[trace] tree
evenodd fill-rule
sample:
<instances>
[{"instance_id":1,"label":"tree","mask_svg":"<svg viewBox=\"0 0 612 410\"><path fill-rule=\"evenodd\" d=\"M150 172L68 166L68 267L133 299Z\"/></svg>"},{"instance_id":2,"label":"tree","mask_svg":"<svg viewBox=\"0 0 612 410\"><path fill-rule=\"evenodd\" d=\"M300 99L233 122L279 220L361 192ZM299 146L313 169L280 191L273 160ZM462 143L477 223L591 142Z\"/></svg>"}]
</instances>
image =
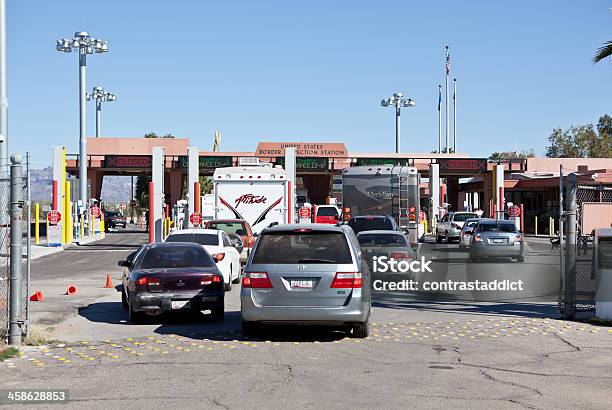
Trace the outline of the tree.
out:
<instances>
[{"instance_id":1,"label":"tree","mask_svg":"<svg viewBox=\"0 0 612 410\"><path fill-rule=\"evenodd\" d=\"M603 60L612 56L612 41L607 41L609 42L604 43L597 51L594 57L593 58L593 63L597 63Z\"/></svg>"},{"instance_id":2,"label":"tree","mask_svg":"<svg viewBox=\"0 0 612 410\"><path fill-rule=\"evenodd\" d=\"M559 128L554 129L548 139L550 144L547 148L546 156L553 158L584 158L588 157L597 158L607 158L612 157L612 117L605 115L600 117L596 128L591 124L576 126L572 126L567 130L563 130Z\"/></svg>"},{"instance_id":3,"label":"tree","mask_svg":"<svg viewBox=\"0 0 612 410\"><path fill-rule=\"evenodd\" d=\"M535 157L535 151L532 149L528 149L530 150L517 152L518 151L498 152L494 152L489 156L489 160L496 162L504 160L514 159L531 158Z\"/></svg>"},{"instance_id":4,"label":"tree","mask_svg":"<svg viewBox=\"0 0 612 410\"><path fill-rule=\"evenodd\" d=\"M491 160L497 162L502 160L502 157L500 153L498 152L494 152L489 156L489 160Z\"/></svg>"}]
</instances>

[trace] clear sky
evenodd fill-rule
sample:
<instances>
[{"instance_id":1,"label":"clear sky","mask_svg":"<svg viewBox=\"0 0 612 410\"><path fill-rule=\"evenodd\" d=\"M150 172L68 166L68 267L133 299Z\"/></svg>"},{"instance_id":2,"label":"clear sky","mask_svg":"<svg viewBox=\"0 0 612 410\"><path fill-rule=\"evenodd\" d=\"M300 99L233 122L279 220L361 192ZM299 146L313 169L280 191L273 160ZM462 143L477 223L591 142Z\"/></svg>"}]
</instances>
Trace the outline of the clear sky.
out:
<instances>
[{"instance_id":1,"label":"clear sky","mask_svg":"<svg viewBox=\"0 0 612 410\"><path fill-rule=\"evenodd\" d=\"M222 150L254 150L258 141L344 141L351 152L392 152L394 148L394 110L380 107L380 100L398 90L417 101L416 107L402 111L402 151L407 152L428 152L437 147L437 87L444 82L444 45L450 45L452 77L458 80L458 152L488 156L491 152L533 148L541 156L552 128L595 122L601 114L612 113L612 62L590 63L593 53L604 41L612 40L612 1L408 1L185 1L122 0L89 1L7 0L8 29L9 152L32 152L35 167L51 164L50 145L66 145L70 153L78 153L78 55L55 52L55 40L82 30L109 41L110 53L88 57L88 89L98 84L117 94L117 101L103 106L102 133L107 136L138 137L149 131L190 138L193 145L210 150L215 129L223 132ZM95 133L93 103L88 104L88 135Z\"/></svg>"}]
</instances>

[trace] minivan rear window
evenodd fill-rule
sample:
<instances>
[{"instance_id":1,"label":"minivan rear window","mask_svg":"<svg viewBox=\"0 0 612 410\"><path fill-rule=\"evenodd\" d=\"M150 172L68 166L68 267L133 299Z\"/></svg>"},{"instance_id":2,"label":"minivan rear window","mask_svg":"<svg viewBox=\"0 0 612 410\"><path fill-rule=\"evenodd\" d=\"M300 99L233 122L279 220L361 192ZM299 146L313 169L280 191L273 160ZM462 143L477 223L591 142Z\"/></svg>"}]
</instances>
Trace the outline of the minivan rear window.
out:
<instances>
[{"instance_id":1,"label":"minivan rear window","mask_svg":"<svg viewBox=\"0 0 612 410\"><path fill-rule=\"evenodd\" d=\"M344 234L340 232L323 232L319 231L307 232L300 232L288 231L284 232L265 233L261 235L252 260L252 264L297 264L301 263L332 264L351 264L352 260L349 245Z\"/></svg>"},{"instance_id":2,"label":"minivan rear window","mask_svg":"<svg viewBox=\"0 0 612 410\"><path fill-rule=\"evenodd\" d=\"M391 222L388 218L382 217L374 217L370 218L357 218L349 220L348 224L354 231L356 233L369 230L393 230L393 226Z\"/></svg>"}]
</instances>

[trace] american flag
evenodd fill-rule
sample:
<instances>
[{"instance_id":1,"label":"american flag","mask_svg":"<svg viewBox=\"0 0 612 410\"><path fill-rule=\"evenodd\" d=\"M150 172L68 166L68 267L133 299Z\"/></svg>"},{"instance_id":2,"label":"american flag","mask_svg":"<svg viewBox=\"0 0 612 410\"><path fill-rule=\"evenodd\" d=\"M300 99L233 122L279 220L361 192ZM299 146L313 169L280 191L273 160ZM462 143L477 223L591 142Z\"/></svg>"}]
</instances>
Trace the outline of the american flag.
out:
<instances>
[{"instance_id":1,"label":"american flag","mask_svg":"<svg viewBox=\"0 0 612 410\"><path fill-rule=\"evenodd\" d=\"M450 54L447 53L446 58L446 75L449 75L450 71L450 66L451 68L450 61Z\"/></svg>"},{"instance_id":2,"label":"american flag","mask_svg":"<svg viewBox=\"0 0 612 410\"><path fill-rule=\"evenodd\" d=\"M455 93L453 93L452 102L453 100L453 105L454 107L456 102L455 97Z\"/></svg>"},{"instance_id":3,"label":"american flag","mask_svg":"<svg viewBox=\"0 0 612 410\"><path fill-rule=\"evenodd\" d=\"M438 111L442 110L441 109L441 85L439 85L439 94L438 107Z\"/></svg>"}]
</instances>

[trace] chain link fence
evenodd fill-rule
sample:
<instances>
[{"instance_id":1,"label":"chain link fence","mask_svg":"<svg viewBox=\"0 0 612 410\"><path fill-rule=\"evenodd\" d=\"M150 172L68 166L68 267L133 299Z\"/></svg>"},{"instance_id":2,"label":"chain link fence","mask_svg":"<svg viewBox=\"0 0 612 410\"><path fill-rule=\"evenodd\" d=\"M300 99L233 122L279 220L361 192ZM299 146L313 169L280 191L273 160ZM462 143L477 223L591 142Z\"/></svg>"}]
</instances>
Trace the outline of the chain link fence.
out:
<instances>
[{"instance_id":1,"label":"chain link fence","mask_svg":"<svg viewBox=\"0 0 612 410\"><path fill-rule=\"evenodd\" d=\"M583 204L595 202L612 202L612 187L578 186L576 192L577 214L576 214L578 234L575 252L576 257L575 264L575 279L572 286L566 287L567 276L574 273L562 269L563 274L561 278L559 304L560 309L563 313L567 300L573 300L574 306L574 311L578 317L587 317L594 316L595 312L595 302L596 286L595 273L593 270L593 254L594 250L592 232L581 232L583 212ZM568 248L560 249L564 256L568 254ZM568 201L567 195L565 195L564 201ZM573 295L567 295L566 292L572 292Z\"/></svg>"},{"instance_id":2,"label":"chain link fence","mask_svg":"<svg viewBox=\"0 0 612 410\"><path fill-rule=\"evenodd\" d=\"M10 216L10 179L8 175L1 175L0 180L0 341L5 342L8 333L9 317L10 273L10 239L11 235ZM22 251L21 260L22 288L20 308L17 317L17 321L22 324L21 328L24 336L27 332L27 326L29 322L29 294L30 272L30 240L31 234L30 229L30 211L29 160L29 155L23 163L23 175L18 181L22 190L21 215L20 219L22 235L21 239Z\"/></svg>"}]
</instances>

